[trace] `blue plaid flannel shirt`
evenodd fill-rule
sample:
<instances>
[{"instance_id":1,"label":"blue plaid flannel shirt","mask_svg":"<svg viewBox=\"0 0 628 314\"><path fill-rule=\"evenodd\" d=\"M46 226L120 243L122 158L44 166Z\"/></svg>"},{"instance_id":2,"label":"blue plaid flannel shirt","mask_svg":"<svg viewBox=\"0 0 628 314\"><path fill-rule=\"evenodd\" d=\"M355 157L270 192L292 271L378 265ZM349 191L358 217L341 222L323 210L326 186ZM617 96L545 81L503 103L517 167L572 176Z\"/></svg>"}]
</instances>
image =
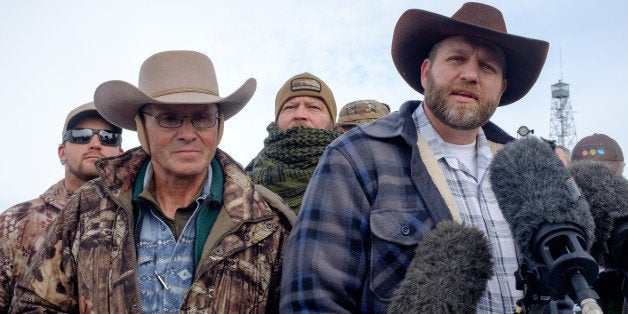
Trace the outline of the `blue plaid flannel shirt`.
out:
<instances>
[{"instance_id":1,"label":"blue plaid flannel shirt","mask_svg":"<svg viewBox=\"0 0 628 314\"><path fill-rule=\"evenodd\" d=\"M384 313L392 297L414 255L417 243L441 221L453 219L445 202L430 178L418 152L416 127L411 115L421 102L411 101L403 104L400 110L372 123L350 131L334 141L325 151L305 193L301 210L289 239L283 267L280 308L282 313L304 312L353 313L357 312ZM483 130L489 140L504 144L513 138L490 122Z\"/></svg>"}]
</instances>

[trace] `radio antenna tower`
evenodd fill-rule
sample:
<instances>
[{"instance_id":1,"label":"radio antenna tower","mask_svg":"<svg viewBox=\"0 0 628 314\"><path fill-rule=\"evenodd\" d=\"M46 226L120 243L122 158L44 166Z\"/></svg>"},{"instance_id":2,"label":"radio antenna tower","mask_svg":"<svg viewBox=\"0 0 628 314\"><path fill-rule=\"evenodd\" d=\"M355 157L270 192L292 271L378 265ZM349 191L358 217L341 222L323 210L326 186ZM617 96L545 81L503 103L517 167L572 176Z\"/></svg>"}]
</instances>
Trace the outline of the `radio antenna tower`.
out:
<instances>
[{"instance_id":1,"label":"radio antenna tower","mask_svg":"<svg viewBox=\"0 0 628 314\"><path fill-rule=\"evenodd\" d=\"M562 80L562 52L560 57L561 77L557 83L551 86L552 96L550 130L550 139L556 140L556 144L571 149L575 143L576 137L576 132L569 93L569 84L563 83Z\"/></svg>"}]
</instances>

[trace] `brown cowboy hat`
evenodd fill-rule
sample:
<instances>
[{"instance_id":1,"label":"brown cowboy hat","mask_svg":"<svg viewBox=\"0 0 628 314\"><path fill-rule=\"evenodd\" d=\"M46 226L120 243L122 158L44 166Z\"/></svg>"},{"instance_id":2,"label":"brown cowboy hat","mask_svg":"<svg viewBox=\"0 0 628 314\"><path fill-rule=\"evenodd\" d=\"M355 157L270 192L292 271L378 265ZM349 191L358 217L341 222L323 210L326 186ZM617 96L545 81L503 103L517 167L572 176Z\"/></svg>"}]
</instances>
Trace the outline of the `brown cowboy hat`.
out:
<instances>
[{"instance_id":1,"label":"brown cowboy hat","mask_svg":"<svg viewBox=\"0 0 628 314\"><path fill-rule=\"evenodd\" d=\"M152 55L141 65L138 88L124 81L114 80L103 83L95 90L94 102L97 109L104 118L113 124L129 130L136 130L136 124L134 119L141 107L147 104L173 104L184 105L217 104L224 120L230 118L242 109L251 98L256 88L256 81L252 78L247 79L243 85L230 95L226 97L219 97L218 86L215 71L211 60L204 54L193 51L166 51Z\"/></svg>"},{"instance_id":2,"label":"brown cowboy hat","mask_svg":"<svg viewBox=\"0 0 628 314\"><path fill-rule=\"evenodd\" d=\"M423 10L417 9L408 10L402 14L397 23L394 31L392 45L392 55L394 63L398 71L410 86L422 94L424 90L421 83L420 67L424 59L428 57L429 52L436 43L450 36L468 36L480 38L494 43L501 47L507 58L507 87L501 98L500 106L512 103L522 98L531 88L539 76L547 55L549 43L545 41L508 34L504 20L500 11L491 6L479 3L470 2L464 4L451 18Z\"/></svg>"}]
</instances>

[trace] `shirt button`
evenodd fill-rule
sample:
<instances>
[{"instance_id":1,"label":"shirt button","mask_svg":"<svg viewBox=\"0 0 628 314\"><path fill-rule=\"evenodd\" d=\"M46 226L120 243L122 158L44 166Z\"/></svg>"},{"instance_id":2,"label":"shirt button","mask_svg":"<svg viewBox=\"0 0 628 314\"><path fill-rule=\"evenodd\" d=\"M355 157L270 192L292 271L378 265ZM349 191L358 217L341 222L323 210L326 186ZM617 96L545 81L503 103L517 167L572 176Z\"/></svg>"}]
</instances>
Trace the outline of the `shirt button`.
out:
<instances>
[{"instance_id":1,"label":"shirt button","mask_svg":"<svg viewBox=\"0 0 628 314\"><path fill-rule=\"evenodd\" d=\"M402 234L408 236L410 232L410 228L406 225L405 225L403 226L402 226L400 231L401 231Z\"/></svg>"},{"instance_id":2,"label":"shirt button","mask_svg":"<svg viewBox=\"0 0 628 314\"><path fill-rule=\"evenodd\" d=\"M267 224L266 222L266 226L268 229L272 229L274 227L273 223L269 222Z\"/></svg>"},{"instance_id":3,"label":"shirt button","mask_svg":"<svg viewBox=\"0 0 628 314\"><path fill-rule=\"evenodd\" d=\"M214 254L219 255L219 256L223 254L223 250L221 248L217 248L214 250Z\"/></svg>"}]
</instances>

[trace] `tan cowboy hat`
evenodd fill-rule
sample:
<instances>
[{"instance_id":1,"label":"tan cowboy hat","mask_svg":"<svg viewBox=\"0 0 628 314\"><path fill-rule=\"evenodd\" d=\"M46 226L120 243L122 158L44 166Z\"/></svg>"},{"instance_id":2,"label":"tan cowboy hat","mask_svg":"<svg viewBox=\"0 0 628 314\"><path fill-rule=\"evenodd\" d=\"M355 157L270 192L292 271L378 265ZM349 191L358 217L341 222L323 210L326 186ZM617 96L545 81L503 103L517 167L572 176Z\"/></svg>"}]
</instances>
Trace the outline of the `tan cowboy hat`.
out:
<instances>
[{"instance_id":1,"label":"tan cowboy hat","mask_svg":"<svg viewBox=\"0 0 628 314\"><path fill-rule=\"evenodd\" d=\"M243 85L230 95L226 97L220 97L215 71L211 60L204 54L193 51L166 51L152 55L141 65L138 88L124 81L115 80L102 83L96 90L94 96L94 102L97 109L104 118L115 125L130 130L137 130L135 118L140 108L146 104L178 104L183 105L206 104L217 104L224 121L230 118L242 109L251 98L256 88L256 81L252 78L247 79Z\"/></svg>"},{"instance_id":2,"label":"tan cowboy hat","mask_svg":"<svg viewBox=\"0 0 628 314\"><path fill-rule=\"evenodd\" d=\"M502 13L494 7L479 3L470 2L464 4L451 18L419 9L408 10L402 14L397 23L394 31L392 45L392 54L394 63L398 71L410 86L422 94L424 90L421 83L420 67L424 59L428 57L429 52L436 43L450 36L470 36L487 40L500 46L506 55L507 63L507 87L501 98L500 106L512 103L520 99L531 89L538 77L544 64L550 44L545 41L508 34Z\"/></svg>"}]
</instances>

